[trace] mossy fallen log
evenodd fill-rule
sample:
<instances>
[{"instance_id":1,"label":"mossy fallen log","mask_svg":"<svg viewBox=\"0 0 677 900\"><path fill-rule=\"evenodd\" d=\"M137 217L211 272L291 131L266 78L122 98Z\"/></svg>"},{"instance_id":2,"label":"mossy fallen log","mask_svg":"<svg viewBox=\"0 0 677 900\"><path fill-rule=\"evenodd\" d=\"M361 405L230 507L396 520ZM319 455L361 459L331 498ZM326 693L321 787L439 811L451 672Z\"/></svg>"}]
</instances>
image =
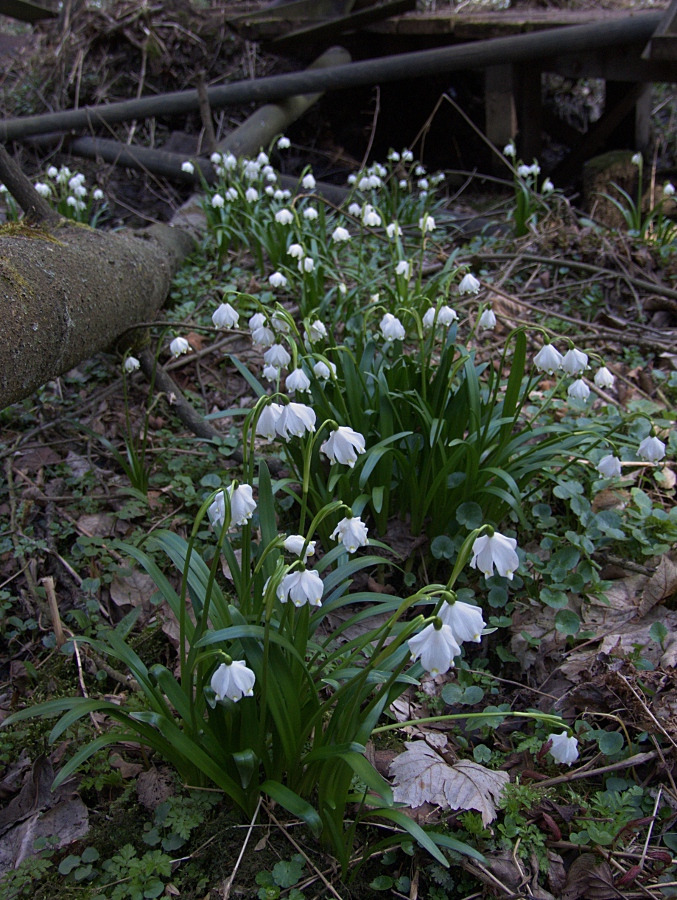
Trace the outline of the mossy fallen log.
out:
<instances>
[{"instance_id":1,"label":"mossy fallen log","mask_svg":"<svg viewBox=\"0 0 677 900\"><path fill-rule=\"evenodd\" d=\"M166 298L173 275L181 261L193 246L192 239L182 230L165 226L155 226L140 233L105 233L67 222L61 222L55 226L12 224L0 228L0 307L2 311L0 333L0 409L27 396L45 382L114 343L133 323L151 320Z\"/></svg>"}]
</instances>

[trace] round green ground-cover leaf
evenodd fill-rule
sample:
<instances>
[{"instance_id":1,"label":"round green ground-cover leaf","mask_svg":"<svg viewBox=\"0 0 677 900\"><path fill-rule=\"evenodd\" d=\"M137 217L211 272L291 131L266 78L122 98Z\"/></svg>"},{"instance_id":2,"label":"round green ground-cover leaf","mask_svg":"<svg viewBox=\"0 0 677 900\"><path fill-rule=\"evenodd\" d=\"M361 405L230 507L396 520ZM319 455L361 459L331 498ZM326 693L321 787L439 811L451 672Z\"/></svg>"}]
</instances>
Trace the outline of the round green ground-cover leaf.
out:
<instances>
[{"instance_id":1,"label":"round green ground-cover leaf","mask_svg":"<svg viewBox=\"0 0 677 900\"><path fill-rule=\"evenodd\" d=\"M555 626L557 631L566 635L574 635L579 631L581 624L580 620L577 614L568 609L560 609L555 618Z\"/></svg>"}]
</instances>

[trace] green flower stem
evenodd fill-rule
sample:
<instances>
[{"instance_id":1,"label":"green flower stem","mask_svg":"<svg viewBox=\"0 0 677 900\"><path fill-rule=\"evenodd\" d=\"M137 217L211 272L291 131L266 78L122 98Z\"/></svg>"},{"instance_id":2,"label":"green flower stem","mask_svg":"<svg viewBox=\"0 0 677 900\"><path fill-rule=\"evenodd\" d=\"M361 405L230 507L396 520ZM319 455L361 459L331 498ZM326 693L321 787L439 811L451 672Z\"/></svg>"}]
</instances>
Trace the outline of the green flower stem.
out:
<instances>
[{"instance_id":1,"label":"green flower stem","mask_svg":"<svg viewBox=\"0 0 677 900\"><path fill-rule=\"evenodd\" d=\"M503 712L492 712L452 714L414 719L373 728L372 735L380 734L413 725L462 720L477 720L501 716L506 718L515 717L535 720L554 728L563 728L570 736L573 730L559 717L550 714L523 712Z\"/></svg>"}]
</instances>

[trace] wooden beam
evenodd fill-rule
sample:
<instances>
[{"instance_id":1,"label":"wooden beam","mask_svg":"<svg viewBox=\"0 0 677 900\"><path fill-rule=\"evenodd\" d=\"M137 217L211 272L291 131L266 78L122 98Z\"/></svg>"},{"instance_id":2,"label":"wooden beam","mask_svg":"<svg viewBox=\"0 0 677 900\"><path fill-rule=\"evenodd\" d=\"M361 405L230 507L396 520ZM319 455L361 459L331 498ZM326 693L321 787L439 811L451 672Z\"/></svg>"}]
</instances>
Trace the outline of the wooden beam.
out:
<instances>
[{"instance_id":1,"label":"wooden beam","mask_svg":"<svg viewBox=\"0 0 677 900\"><path fill-rule=\"evenodd\" d=\"M642 59L659 60L677 60L677 0L673 0L666 10L657 28L642 54Z\"/></svg>"},{"instance_id":2,"label":"wooden beam","mask_svg":"<svg viewBox=\"0 0 677 900\"><path fill-rule=\"evenodd\" d=\"M36 22L50 18L56 18L59 14L52 10L33 3L28 0L0 0L0 14L16 19L20 21L32 24Z\"/></svg>"},{"instance_id":3,"label":"wooden beam","mask_svg":"<svg viewBox=\"0 0 677 900\"><path fill-rule=\"evenodd\" d=\"M250 102L270 102L298 94L306 94L393 82L506 63L515 63L548 57L559 52L575 53L649 39L660 19L655 13L643 13L634 17L600 24L576 26L505 38L388 56L310 72L306 71L246 80L209 88L208 95L212 109ZM0 141L4 142L29 135L88 128L150 116L177 115L200 108L196 89L92 107L0 121Z\"/></svg>"},{"instance_id":4,"label":"wooden beam","mask_svg":"<svg viewBox=\"0 0 677 900\"><path fill-rule=\"evenodd\" d=\"M500 150L516 137L517 130L517 116L514 97L513 82L513 66L507 64L488 67L485 71L485 132L488 139ZM503 162L492 153L491 158L492 174L501 177L505 176L506 168Z\"/></svg>"}]
</instances>

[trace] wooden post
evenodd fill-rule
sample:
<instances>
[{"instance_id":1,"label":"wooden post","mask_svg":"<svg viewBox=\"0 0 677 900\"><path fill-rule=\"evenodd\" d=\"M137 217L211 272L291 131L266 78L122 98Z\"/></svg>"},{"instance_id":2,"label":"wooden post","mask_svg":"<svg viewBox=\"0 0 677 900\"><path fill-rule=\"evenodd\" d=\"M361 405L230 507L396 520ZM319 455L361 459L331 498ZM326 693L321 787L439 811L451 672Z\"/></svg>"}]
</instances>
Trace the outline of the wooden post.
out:
<instances>
[{"instance_id":1,"label":"wooden post","mask_svg":"<svg viewBox=\"0 0 677 900\"><path fill-rule=\"evenodd\" d=\"M487 67L485 74L485 129L487 138L501 151L515 137L517 132L517 117L513 89L513 68L510 64ZM504 177L506 173L506 168L496 156L492 153L491 165L493 174L499 177Z\"/></svg>"},{"instance_id":2,"label":"wooden post","mask_svg":"<svg viewBox=\"0 0 677 900\"><path fill-rule=\"evenodd\" d=\"M541 65L535 61L516 66L517 82L516 94L518 129L518 155L525 163L530 164L534 159L539 160L542 148L542 111L541 88Z\"/></svg>"}]
</instances>

